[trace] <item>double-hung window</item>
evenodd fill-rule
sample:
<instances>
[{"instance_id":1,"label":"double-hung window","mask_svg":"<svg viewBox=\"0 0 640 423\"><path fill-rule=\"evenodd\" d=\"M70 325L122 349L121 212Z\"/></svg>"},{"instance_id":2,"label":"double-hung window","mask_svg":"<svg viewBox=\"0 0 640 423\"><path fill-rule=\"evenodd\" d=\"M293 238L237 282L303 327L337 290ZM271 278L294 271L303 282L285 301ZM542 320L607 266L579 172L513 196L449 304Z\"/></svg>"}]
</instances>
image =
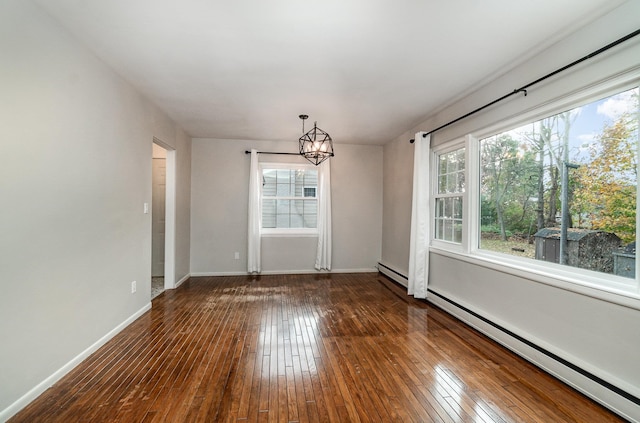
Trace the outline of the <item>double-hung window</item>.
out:
<instances>
[{"instance_id":1,"label":"double-hung window","mask_svg":"<svg viewBox=\"0 0 640 423\"><path fill-rule=\"evenodd\" d=\"M317 197L318 171L314 166L295 164L271 163L262 163L261 167L262 183L262 233L268 235L310 235L317 234L317 216L318 212Z\"/></svg>"},{"instance_id":2,"label":"double-hung window","mask_svg":"<svg viewBox=\"0 0 640 423\"><path fill-rule=\"evenodd\" d=\"M463 234L463 200L465 189L465 148L460 148L455 150L442 153L436 154L436 189L434 195L435 222L434 239L445 241L456 243L461 243Z\"/></svg>"}]
</instances>

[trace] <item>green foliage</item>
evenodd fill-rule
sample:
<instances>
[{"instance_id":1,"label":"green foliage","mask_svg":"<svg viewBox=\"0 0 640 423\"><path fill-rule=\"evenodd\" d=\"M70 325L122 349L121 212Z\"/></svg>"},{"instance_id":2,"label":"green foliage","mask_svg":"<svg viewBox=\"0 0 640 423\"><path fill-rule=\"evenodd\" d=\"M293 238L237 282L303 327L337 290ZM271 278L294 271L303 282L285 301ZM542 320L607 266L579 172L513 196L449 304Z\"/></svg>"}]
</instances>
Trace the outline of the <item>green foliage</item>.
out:
<instances>
[{"instance_id":1,"label":"green foliage","mask_svg":"<svg viewBox=\"0 0 640 423\"><path fill-rule=\"evenodd\" d=\"M599 143L590 150L590 163L581 167L577 173L580 181L575 193L575 208L586 218L592 229L616 233L625 242L635 241L636 223L636 197L637 147L636 130L637 121L624 114L619 120L605 127L599 138Z\"/></svg>"},{"instance_id":2,"label":"green foliage","mask_svg":"<svg viewBox=\"0 0 640 423\"><path fill-rule=\"evenodd\" d=\"M637 170L638 118L635 112L624 114L615 121L605 125L594 141L579 147L589 146L587 156L575 146L576 134L571 135L571 126L581 111L577 109L558 114L524 126L482 140L480 146L481 194L481 222L483 234L492 234L504 241L513 234L523 236L531 235L543 227L557 225L557 218L562 210L561 179L563 162L569 162L570 153L575 155L572 161L580 163L580 167L569 172L569 206L572 226L613 232L626 243L635 240ZM632 95L638 109L638 89L621 95ZM575 149L570 151L571 144Z\"/></svg>"},{"instance_id":3,"label":"green foliage","mask_svg":"<svg viewBox=\"0 0 640 423\"><path fill-rule=\"evenodd\" d=\"M481 228L481 233L484 234L493 234L499 236L501 235L501 228L500 226L496 224L491 224L493 225L482 225ZM514 236L512 232L507 230L506 233L507 237L509 237Z\"/></svg>"},{"instance_id":4,"label":"green foliage","mask_svg":"<svg viewBox=\"0 0 640 423\"><path fill-rule=\"evenodd\" d=\"M531 221L533 217L533 206L530 199L535 193L537 188L536 167L536 152L508 135L502 134L482 141L481 148L481 162L482 178L481 185L483 189L481 207L482 223L488 227L495 226L503 241L514 233L527 234L530 229Z\"/></svg>"}]
</instances>

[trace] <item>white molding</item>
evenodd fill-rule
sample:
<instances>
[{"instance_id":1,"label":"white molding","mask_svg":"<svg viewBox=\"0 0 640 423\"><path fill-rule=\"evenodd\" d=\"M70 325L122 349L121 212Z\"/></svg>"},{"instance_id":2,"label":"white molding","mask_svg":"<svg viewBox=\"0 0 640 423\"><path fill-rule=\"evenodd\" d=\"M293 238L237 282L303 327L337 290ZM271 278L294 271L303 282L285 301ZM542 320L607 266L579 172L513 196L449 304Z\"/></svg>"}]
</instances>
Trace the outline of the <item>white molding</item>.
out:
<instances>
[{"instance_id":1,"label":"white molding","mask_svg":"<svg viewBox=\"0 0 640 423\"><path fill-rule=\"evenodd\" d=\"M181 279L177 281L174 287L174 289L177 288L183 283L189 279L192 275L189 273L186 274L186 275L181 278Z\"/></svg>"},{"instance_id":2,"label":"white molding","mask_svg":"<svg viewBox=\"0 0 640 423\"><path fill-rule=\"evenodd\" d=\"M487 336L501 345L599 403L634 423L640 423L640 408L631 401L602 386L598 383L506 333L435 295L431 293L426 300ZM592 368L586 363L564 352L553 351L553 347L543 343L530 334L526 333L518 333L518 336L563 358L567 361L595 375L602 372ZM597 376L635 395L636 390L611 375L599 375ZM488 320L515 333L508 325L491 316L473 311ZM450 298L448 294L441 294L458 303L458 298ZM472 308L460 302L461 306L472 310Z\"/></svg>"},{"instance_id":3,"label":"white molding","mask_svg":"<svg viewBox=\"0 0 640 423\"><path fill-rule=\"evenodd\" d=\"M245 271L235 271L231 272L191 272L191 277L206 277L227 276L243 276L249 274Z\"/></svg>"},{"instance_id":4,"label":"white molding","mask_svg":"<svg viewBox=\"0 0 640 423\"><path fill-rule=\"evenodd\" d=\"M297 274L327 274L350 273L377 273L379 269L375 268L338 269L334 269L330 271L319 271L314 269L306 270L269 270L263 271L259 274L262 275ZM245 271L233 271L229 272L192 272L190 277L204 277L227 276L244 276L249 274Z\"/></svg>"},{"instance_id":5,"label":"white molding","mask_svg":"<svg viewBox=\"0 0 640 423\"><path fill-rule=\"evenodd\" d=\"M151 309L151 301L143 307L82 352L41 382L34 387L4 410L0 411L0 422L4 422L11 418L72 370L79 364L86 359L120 332L132 323L146 312Z\"/></svg>"},{"instance_id":6,"label":"white molding","mask_svg":"<svg viewBox=\"0 0 640 423\"><path fill-rule=\"evenodd\" d=\"M165 202L165 250L164 285L165 289L171 289L176 287L175 279L176 279L175 271L176 253L176 212L177 174L176 153L176 149L167 149L166 169Z\"/></svg>"}]
</instances>

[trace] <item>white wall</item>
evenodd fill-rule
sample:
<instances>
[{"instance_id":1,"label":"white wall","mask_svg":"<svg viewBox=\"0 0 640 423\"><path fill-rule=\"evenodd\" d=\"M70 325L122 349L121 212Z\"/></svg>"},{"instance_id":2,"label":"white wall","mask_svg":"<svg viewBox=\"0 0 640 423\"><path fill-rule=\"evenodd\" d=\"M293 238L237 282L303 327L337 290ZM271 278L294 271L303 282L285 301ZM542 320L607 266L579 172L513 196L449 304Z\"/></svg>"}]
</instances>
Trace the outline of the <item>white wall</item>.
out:
<instances>
[{"instance_id":1,"label":"white wall","mask_svg":"<svg viewBox=\"0 0 640 423\"><path fill-rule=\"evenodd\" d=\"M250 158L243 151L255 148L260 151L289 152L297 150L297 141L278 142L231 140L194 139L192 148L191 273L195 275L202 274L246 274L248 181ZM334 147L337 155L331 159L332 179L333 258L332 267L334 271L373 271L381 255L382 199L382 147L346 145L337 143ZM263 272L302 272L313 271L317 238L313 237L289 238L271 237L262 239L262 258ZM260 161L303 160L299 157L260 155ZM240 252L240 260L234 260L234 252Z\"/></svg>"},{"instance_id":2,"label":"white wall","mask_svg":"<svg viewBox=\"0 0 640 423\"><path fill-rule=\"evenodd\" d=\"M495 267L431 251L430 288L471 311L503 327L635 396L640 399L640 301L636 298L599 298L586 290L581 293L538 282L533 279L502 271ZM622 6L564 39L543 53L520 65L412 128L384 147L384 205L382 263L405 275L408 271L408 251L411 201L411 188L389 191L389 187L412 185L413 147L408 141L419 130L427 131L516 89L633 31L640 28L640 2L630 0ZM437 145L500 123L520 114L527 113L558 97L640 67L640 36L620 46L529 90L528 96L517 96L435 134L431 143ZM445 308L622 414L640 422L640 406L555 362L545 355L506 335L485 322L431 294L430 300Z\"/></svg>"},{"instance_id":3,"label":"white wall","mask_svg":"<svg viewBox=\"0 0 640 423\"><path fill-rule=\"evenodd\" d=\"M150 306L151 242L151 216L143 213L143 202L151 203L151 169L152 143L154 136L175 148L178 155L178 209L176 274L187 275L189 263L189 229L190 139L173 122L29 1L5 0L0 3L0 210L0 421L12 415L72 367L81 358ZM131 294L131 283L136 280L138 292Z\"/></svg>"}]
</instances>

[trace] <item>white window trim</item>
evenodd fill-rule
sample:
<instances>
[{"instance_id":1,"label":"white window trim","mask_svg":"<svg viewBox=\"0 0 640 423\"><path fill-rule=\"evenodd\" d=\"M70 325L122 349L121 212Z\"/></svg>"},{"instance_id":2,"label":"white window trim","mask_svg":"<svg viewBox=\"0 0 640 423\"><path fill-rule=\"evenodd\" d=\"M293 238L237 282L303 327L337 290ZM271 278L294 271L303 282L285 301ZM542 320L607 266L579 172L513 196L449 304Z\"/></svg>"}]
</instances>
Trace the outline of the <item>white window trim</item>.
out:
<instances>
[{"instance_id":1,"label":"white window trim","mask_svg":"<svg viewBox=\"0 0 640 423\"><path fill-rule=\"evenodd\" d=\"M478 245L479 229L479 140L532 121L543 118L551 114L602 98L640 85L640 68L601 80L574 92L563 95L516 115L507 117L499 122L479 129L464 138L465 156L465 190L463 198L463 231L461 244L435 239L432 231L430 252L450 257L530 280L635 309L640 310L640 252L636 257L636 278L634 279L546 262L532 260L479 249ZM461 148L463 140L457 138L432 148L432 183L431 192L435 193L437 189L437 155ZM638 185L636 227L640 231L640 184ZM435 226L435 199L433 194L429 205L431 210L430 218L431 224ZM640 239L640 233L636 233L636 240ZM638 153L640 162L640 147Z\"/></svg>"},{"instance_id":2,"label":"white window trim","mask_svg":"<svg viewBox=\"0 0 640 423\"><path fill-rule=\"evenodd\" d=\"M318 237L318 228L261 228L260 231L261 237ZM309 164L305 164L285 162L259 162L259 171L262 176L264 169L302 169L317 170L316 166ZM305 201L318 200L317 189L316 190L316 197L278 197L278 199L300 200ZM262 188L259 195L261 203L263 199ZM269 199L275 197L266 197Z\"/></svg>"},{"instance_id":3,"label":"white window trim","mask_svg":"<svg viewBox=\"0 0 640 423\"><path fill-rule=\"evenodd\" d=\"M464 139L457 139L432 149L431 160L431 184L430 209L432 212L430 216L431 232L431 245L437 247L452 251L461 252L467 251L464 246L469 242L465 239L468 238L467 219L465 219L466 209L468 203L468 190L467 183L468 179L467 160L468 157L465 149L465 191L461 193L438 194L438 177L439 173L438 156L467 147ZM461 243L443 240L435 238L436 230L435 226L436 198L462 197L463 207L462 230L462 239Z\"/></svg>"},{"instance_id":4,"label":"white window trim","mask_svg":"<svg viewBox=\"0 0 640 423\"><path fill-rule=\"evenodd\" d=\"M261 236L264 237L318 237L318 233L317 228L266 228L262 229Z\"/></svg>"}]
</instances>

